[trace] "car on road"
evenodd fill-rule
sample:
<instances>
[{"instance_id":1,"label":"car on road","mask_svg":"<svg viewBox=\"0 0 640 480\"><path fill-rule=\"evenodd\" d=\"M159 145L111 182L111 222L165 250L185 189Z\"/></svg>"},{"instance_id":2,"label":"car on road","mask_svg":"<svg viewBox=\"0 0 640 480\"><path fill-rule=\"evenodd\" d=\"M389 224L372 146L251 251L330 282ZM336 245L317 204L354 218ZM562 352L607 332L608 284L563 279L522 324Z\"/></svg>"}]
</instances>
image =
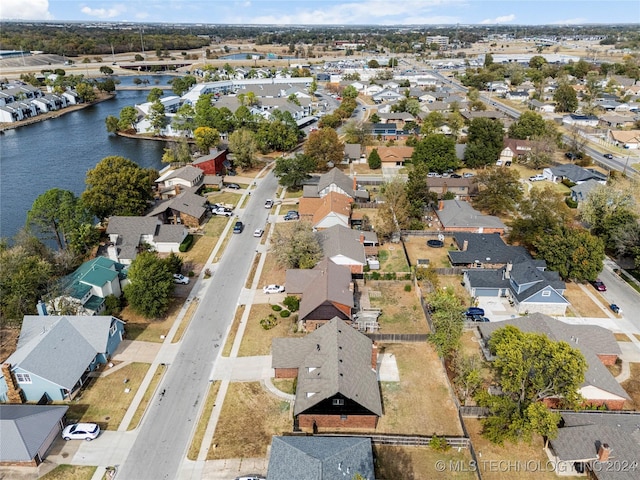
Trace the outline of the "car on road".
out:
<instances>
[{"instance_id":1,"label":"car on road","mask_svg":"<svg viewBox=\"0 0 640 480\"><path fill-rule=\"evenodd\" d=\"M76 423L66 426L62 432L62 437L65 441L74 440L83 440L90 441L98 437L100 433L100 427L94 423Z\"/></svg>"},{"instance_id":2,"label":"car on road","mask_svg":"<svg viewBox=\"0 0 640 480\"><path fill-rule=\"evenodd\" d=\"M285 287L280 285L275 284L271 284L264 287L263 288L263 293L268 294L282 293L285 291Z\"/></svg>"},{"instance_id":3,"label":"car on road","mask_svg":"<svg viewBox=\"0 0 640 480\"><path fill-rule=\"evenodd\" d=\"M606 154L604 154L603 157L608 159L612 159L614 158L612 154L608 153Z\"/></svg>"},{"instance_id":4,"label":"car on road","mask_svg":"<svg viewBox=\"0 0 640 480\"><path fill-rule=\"evenodd\" d=\"M259 228L255 230L253 234L254 237L262 237L263 233L264 235L264 230L260 228Z\"/></svg>"},{"instance_id":5,"label":"car on road","mask_svg":"<svg viewBox=\"0 0 640 480\"><path fill-rule=\"evenodd\" d=\"M612 311L617 314L620 314L622 310L621 309L617 304L610 304L610 306L609 306Z\"/></svg>"},{"instance_id":6,"label":"car on road","mask_svg":"<svg viewBox=\"0 0 640 480\"><path fill-rule=\"evenodd\" d=\"M275 202L271 199L267 199L265 202L264 208L267 209L269 209L273 207L274 203Z\"/></svg>"},{"instance_id":7,"label":"car on road","mask_svg":"<svg viewBox=\"0 0 640 480\"><path fill-rule=\"evenodd\" d=\"M540 174L535 174L537 175L531 176L529 177L529 181L535 182L536 181L541 181L545 180L545 179L544 175Z\"/></svg>"},{"instance_id":8,"label":"car on road","mask_svg":"<svg viewBox=\"0 0 640 480\"><path fill-rule=\"evenodd\" d=\"M181 274L173 274L173 279L174 283L179 284L188 285L190 281L189 278Z\"/></svg>"},{"instance_id":9,"label":"car on road","mask_svg":"<svg viewBox=\"0 0 640 480\"><path fill-rule=\"evenodd\" d=\"M485 312L484 309L477 307L471 307L466 310L465 315L465 316L470 317L476 315L480 316L484 316Z\"/></svg>"},{"instance_id":10,"label":"car on road","mask_svg":"<svg viewBox=\"0 0 640 480\"><path fill-rule=\"evenodd\" d=\"M216 215L227 216L232 216L233 214L232 210L224 207L217 207L219 208L212 209L212 214L218 216Z\"/></svg>"},{"instance_id":11,"label":"car on road","mask_svg":"<svg viewBox=\"0 0 640 480\"><path fill-rule=\"evenodd\" d=\"M298 212L296 211L288 211L284 217L285 222L286 221L295 220L299 220L300 217Z\"/></svg>"},{"instance_id":12,"label":"car on road","mask_svg":"<svg viewBox=\"0 0 640 480\"><path fill-rule=\"evenodd\" d=\"M601 280L597 279L591 283L593 286L597 291L603 292L607 290L606 286Z\"/></svg>"},{"instance_id":13,"label":"car on road","mask_svg":"<svg viewBox=\"0 0 640 480\"><path fill-rule=\"evenodd\" d=\"M225 187L230 189L239 190L241 188L238 184L234 183L229 183L225 185Z\"/></svg>"},{"instance_id":14,"label":"car on road","mask_svg":"<svg viewBox=\"0 0 640 480\"><path fill-rule=\"evenodd\" d=\"M241 234L244 229L244 225L241 221L237 221L234 226L233 229L233 233L236 234Z\"/></svg>"}]
</instances>

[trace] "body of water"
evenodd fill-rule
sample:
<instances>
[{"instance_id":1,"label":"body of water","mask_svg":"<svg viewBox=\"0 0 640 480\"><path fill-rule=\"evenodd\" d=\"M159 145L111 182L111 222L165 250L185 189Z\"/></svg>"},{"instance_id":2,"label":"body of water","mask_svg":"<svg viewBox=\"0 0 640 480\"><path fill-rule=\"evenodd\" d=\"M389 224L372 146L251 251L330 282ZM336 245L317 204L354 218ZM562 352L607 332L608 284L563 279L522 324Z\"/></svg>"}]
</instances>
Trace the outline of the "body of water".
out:
<instances>
[{"instance_id":1,"label":"body of water","mask_svg":"<svg viewBox=\"0 0 640 480\"><path fill-rule=\"evenodd\" d=\"M267 54L252 52L254 53L241 53L231 54L225 55L220 57L220 59L231 60L243 60L247 59L251 60L255 57L273 60L274 59L295 59L295 56L285 55L280 55L272 53L267 53Z\"/></svg>"},{"instance_id":2,"label":"body of water","mask_svg":"<svg viewBox=\"0 0 640 480\"><path fill-rule=\"evenodd\" d=\"M52 188L59 188L72 191L78 196L85 188L86 173L105 157L115 155L131 159L142 167L162 168L161 158L165 146L164 142L123 138L108 134L105 125L105 118L109 115L117 116L124 106L145 102L148 91L120 91L115 98L53 119L7 131L0 137L0 237L13 237L25 223L27 213L35 199L41 194ZM148 78L152 85L158 80L163 85L172 77L164 76L139 77Z\"/></svg>"}]
</instances>

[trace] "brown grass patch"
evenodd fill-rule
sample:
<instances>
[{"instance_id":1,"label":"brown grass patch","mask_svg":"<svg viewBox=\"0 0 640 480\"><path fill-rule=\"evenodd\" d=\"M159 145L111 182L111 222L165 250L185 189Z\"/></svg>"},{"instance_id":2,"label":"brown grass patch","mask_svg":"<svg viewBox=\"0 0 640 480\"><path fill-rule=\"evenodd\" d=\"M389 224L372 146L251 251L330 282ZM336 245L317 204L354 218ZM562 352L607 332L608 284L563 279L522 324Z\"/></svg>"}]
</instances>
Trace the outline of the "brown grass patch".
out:
<instances>
[{"instance_id":1,"label":"brown grass patch","mask_svg":"<svg viewBox=\"0 0 640 480\"><path fill-rule=\"evenodd\" d=\"M188 307L182 320L172 340L172 343L176 343L180 341L190 322L193 315L199 304L198 298L194 298Z\"/></svg>"},{"instance_id":2,"label":"brown grass patch","mask_svg":"<svg viewBox=\"0 0 640 480\"><path fill-rule=\"evenodd\" d=\"M123 418L140 385L150 366L146 363L133 363L104 377L93 378L81 394L69 403L68 418L80 422L98 423L103 429L112 430L117 429ZM124 389L130 389L129 393L125 393Z\"/></svg>"},{"instance_id":3,"label":"brown grass patch","mask_svg":"<svg viewBox=\"0 0 640 480\"><path fill-rule=\"evenodd\" d=\"M381 296L377 297L370 296L371 306L382 310L382 314L379 319L381 329L381 333L428 333L429 329L416 293L410 280L406 281L369 281L367 285L369 289L380 292ZM411 291L407 292L404 289L406 285L411 285Z\"/></svg>"},{"instance_id":4,"label":"brown grass patch","mask_svg":"<svg viewBox=\"0 0 640 480\"><path fill-rule=\"evenodd\" d=\"M384 413L380 419L376 431L384 433L458 435L463 434L458 419L456 408L448 388L444 370L437 355L431 345L424 343L418 344L395 344L382 346L385 354L393 354L396 358L400 376L400 382L381 382Z\"/></svg>"},{"instance_id":5,"label":"brown grass patch","mask_svg":"<svg viewBox=\"0 0 640 480\"><path fill-rule=\"evenodd\" d=\"M378 250L378 258L380 261L380 272L408 272L410 271L408 263L401 244L386 243L388 244L381 245Z\"/></svg>"},{"instance_id":6,"label":"brown grass patch","mask_svg":"<svg viewBox=\"0 0 640 480\"><path fill-rule=\"evenodd\" d=\"M222 356L228 357L230 354L237 334L241 319L244 313L246 306L240 304L236 310L234 318L222 352Z\"/></svg>"},{"instance_id":7,"label":"brown grass patch","mask_svg":"<svg viewBox=\"0 0 640 480\"><path fill-rule=\"evenodd\" d=\"M640 405L640 363L629 363L630 371L630 378L621 384L621 385L632 399L633 406L632 404L633 409L637 409Z\"/></svg>"},{"instance_id":8,"label":"brown grass patch","mask_svg":"<svg viewBox=\"0 0 640 480\"><path fill-rule=\"evenodd\" d=\"M216 381L211 384L203 410L198 422L198 424L193 436L187 455L188 459L193 461L197 460L202 443L210 418L220 387L221 383L220 381Z\"/></svg>"},{"instance_id":9,"label":"brown grass patch","mask_svg":"<svg viewBox=\"0 0 640 480\"><path fill-rule=\"evenodd\" d=\"M373 447L375 463L375 477L379 480L395 480L399 479L410 480L469 479L476 479L475 475L470 467L471 457L469 450L465 449L459 452L454 449L444 452L436 451L426 447L400 447L376 445ZM445 470L435 467L444 461ZM459 471L455 471L457 465L461 466Z\"/></svg>"},{"instance_id":10,"label":"brown grass patch","mask_svg":"<svg viewBox=\"0 0 640 480\"><path fill-rule=\"evenodd\" d=\"M614 338L615 336L616 341L621 342L630 342L632 341L626 334L622 333L614 333Z\"/></svg>"},{"instance_id":11,"label":"brown grass patch","mask_svg":"<svg viewBox=\"0 0 640 480\"><path fill-rule=\"evenodd\" d=\"M92 466L85 466L62 464L64 465L59 465L54 469L39 479L43 480L90 480L98 467Z\"/></svg>"},{"instance_id":12,"label":"brown grass patch","mask_svg":"<svg viewBox=\"0 0 640 480\"><path fill-rule=\"evenodd\" d=\"M637 338L636 339L640 340L640 334L635 334L633 335Z\"/></svg>"},{"instance_id":13,"label":"brown grass patch","mask_svg":"<svg viewBox=\"0 0 640 480\"><path fill-rule=\"evenodd\" d=\"M493 444L481 435L482 425L479 419L464 419L465 423L479 461L479 467L483 480L504 480L519 479L554 480L558 478L554 472L539 471L533 472L521 467L521 472L514 468L507 468L511 465L516 465L519 461L521 466L528 464L525 462L535 462L543 467L547 464L548 459L543 449L544 443L542 437L534 435L531 443L521 442L517 444L507 443L503 446ZM585 477L563 477L563 479L574 480Z\"/></svg>"},{"instance_id":14,"label":"brown grass patch","mask_svg":"<svg viewBox=\"0 0 640 480\"><path fill-rule=\"evenodd\" d=\"M454 244L452 237L445 237L445 246L442 248L433 248L427 246L426 241L433 238L431 237L422 237L414 236L409 238L405 241L405 245L411 264L412 265L416 265L418 259L428 259L430 265L434 268L447 268L451 267L448 255L452 244ZM453 249L457 251L457 247Z\"/></svg>"},{"instance_id":15,"label":"brown grass patch","mask_svg":"<svg viewBox=\"0 0 640 480\"><path fill-rule=\"evenodd\" d=\"M254 259L245 283L245 288L251 288L255 274L256 274L257 267L261 257L262 253L257 253L254 257Z\"/></svg>"},{"instance_id":16,"label":"brown grass patch","mask_svg":"<svg viewBox=\"0 0 640 480\"><path fill-rule=\"evenodd\" d=\"M137 427L149 403L155 392L157 387L166 371L166 366L163 364L159 364L151 381L128 427L128 430L132 430Z\"/></svg>"},{"instance_id":17,"label":"brown grass patch","mask_svg":"<svg viewBox=\"0 0 640 480\"><path fill-rule=\"evenodd\" d=\"M296 382L295 379L273 379L272 382L275 387L279 390L285 393L290 394L295 394L295 386Z\"/></svg>"},{"instance_id":18,"label":"brown grass patch","mask_svg":"<svg viewBox=\"0 0 640 480\"><path fill-rule=\"evenodd\" d=\"M613 376L616 377L621 373L622 367L622 366L619 359L618 360L614 365L606 365L606 367Z\"/></svg>"},{"instance_id":19,"label":"brown grass patch","mask_svg":"<svg viewBox=\"0 0 640 480\"><path fill-rule=\"evenodd\" d=\"M20 325L8 325L0 327L0 360L3 362L12 354L16 351L17 344L20 333Z\"/></svg>"},{"instance_id":20,"label":"brown grass patch","mask_svg":"<svg viewBox=\"0 0 640 480\"><path fill-rule=\"evenodd\" d=\"M230 458L244 458L265 457L273 435L278 435L285 432L290 432L292 428L292 421L289 402L275 398L266 392L257 381L247 383L230 383L210 450L207 456L207 460ZM238 419L251 419L250 425Z\"/></svg>"},{"instance_id":21,"label":"brown grass patch","mask_svg":"<svg viewBox=\"0 0 640 480\"><path fill-rule=\"evenodd\" d=\"M118 317L126 322L125 328L128 339L132 340L147 341L161 343L163 340L162 336L166 336L182 307L184 299L172 298L168 312L163 318L153 319L149 319L132 311L130 307L126 306Z\"/></svg>"},{"instance_id":22,"label":"brown grass patch","mask_svg":"<svg viewBox=\"0 0 640 480\"><path fill-rule=\"evenodd\" d=\"M471 305L471 297L467 290L462 286L462 280L464 278L460 275L439 275L438 278L440 287L448 287L453 288L454 292L463 303L465 305Z\"/></svg>"},{"instance_id":23,"label":"brown grass patch","mask_svg":"<svg viewBox=\"0 0 640 480\"><path fill-rule=\"evenodd\" d=\"M593 301L582 289L578 284L571 282L567 282L564 296L570 301L571 307L579 316L586 317L607 318L607 315L603 312L602 308Z\"/></svg>"},{"instance_id":24,"label":"brown grass patch","mask_svg":"<svg viewBox=\"0 0 640 480\"><path fill-rule=\"evenodd\" d=\"M265 285L272 284L285 285L286 270L276 262L275 256L272 254L267 254L261 274L259 285L260 288Z\"/></svg>"},{"instance_id":25,"label":"brown grass patch","mask_svg":"<svg viewBox=\"0 0 640 480\"><path fill-rule=\"evenodd\" d=\"M294 334L296 314L292 314L289 318L281 318L278 312L273 311L270 304L254 304L251 309L238 354L238 356L246 356L269 355L271 351L271 345L273 338L284 337L297 337L303 334ZM275 314L279 321L275 327L269 330L264 330L259 323L261 319L266 317L271 313Z\"/></svg>"}]
</instances>

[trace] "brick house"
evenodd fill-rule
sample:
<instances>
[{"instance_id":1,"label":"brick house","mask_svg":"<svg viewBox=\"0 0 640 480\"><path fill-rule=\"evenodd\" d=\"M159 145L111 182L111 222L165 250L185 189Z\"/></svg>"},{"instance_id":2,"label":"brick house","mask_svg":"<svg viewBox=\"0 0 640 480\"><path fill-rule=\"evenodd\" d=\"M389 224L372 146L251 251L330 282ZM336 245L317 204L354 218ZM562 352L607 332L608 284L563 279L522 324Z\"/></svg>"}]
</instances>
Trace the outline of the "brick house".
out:
<instances>
[{"instance_id":1,"label":"brick house","mask_svg":"<svg viewBox=\"0 0 640 480\"><path fill-rule=\"evenodd\" d=\"M338 318L334 318L324 325L303 338L275 338L272 343L272 367L275 371L275 378L297 378L297 386L293 413L299 427L304 430L313 431L323 428L329 429L342 428L361 428L372 429L376 428L378 419L382 414L382 405L376 372L377 356L377 348L370 339Z\"/></svg>"},{"instance_id":2,"label":"brick house","mask_svg":"<svg viewBox=\"0 0 640 480\"><path fill-rule=\"evenodd\" d=\"M367 256L372 255L377 255L378 238L376 233L359 230L353 230L340 225L335 225L317 232L316 235L325 256L337 264L348 266L351 272L354 276L361 276L364 272L364 266L367 265Z\"/></svg>"},{"instance_id":3,"label":"brick house","mask_svg":"<svg viewBox=\"0 0 640 480\"><path fill-rule=\"evenodd\" d=\"M206 205L206 201L203 197L189 191L184 191L174 197L164 200L159 201L156 205L147 215L147 217L156 217L164 224L184 225L190 228L197 228L205 221L207 210Z\"/></svg>"},{"instance_id":4,"label":"brick house","mask_svg":"<svg viewBox=\"0 0 640 480\"><path fill-rule=\"evenodd\" d=\"M456 199L468 201L478 193L478 187L476 182L471 178L431 177L427 177L426 182L430 192L436 193L439 199L449 192L454 194Z\"/></svg>"},{"instance_id":5,"label":"brick house","mask_svg":"<svg viewBox=\"0 0 640 480\"><path fill-rule=\"evenodd\" d=\"M299 213L302 221L306 221L312 224L313 228L319 230L328 228L334 225L341 225L348 228L350 224L351 208L353 201L352 197L336 192L331 192L327 195L320 198L309 197L300 199L299 204Z\"/></svg>"}]
</instances>

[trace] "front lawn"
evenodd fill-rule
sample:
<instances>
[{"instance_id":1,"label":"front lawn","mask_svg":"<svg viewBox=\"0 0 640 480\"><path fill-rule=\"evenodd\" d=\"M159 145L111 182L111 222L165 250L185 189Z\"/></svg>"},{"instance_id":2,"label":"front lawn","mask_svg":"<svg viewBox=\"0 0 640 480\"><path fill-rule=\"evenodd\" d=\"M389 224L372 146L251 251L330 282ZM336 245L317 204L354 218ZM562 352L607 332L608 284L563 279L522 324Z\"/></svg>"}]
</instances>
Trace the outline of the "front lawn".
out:
<instances>
[{"instance_id":1,"label":"front lawn","mask_svg":"<svg viewBox=\"0 0 640 480\"><path fill-rule=\"evenodd\" d=\"M125 329L127 339L132 340L156 342L160 343L164 341L163 336L167 335L183 305L184 298L172 298L170 304L168 312L164 317L156 319L149 319L136 313L128 306L124 308L118 317L126 322Z\"/></svg>"},{"instance_id":2,"label":"front lawn","mask_svg":"<svg viewBox=\"0 0 640 480\"><path fill-rule=\"evenodd\" d=\"M86 466L62 464L57 466L56 468L40 478L40 480L91 480L97 468L94 466Z\"/></svg>"},{"instance_id":3,"label":"front lawn","mask_svg":"<svg viewBox=\"0 0 640 480\"><path fill-rule=\"evenodd\" d=\"M253 304L251 309L238 354L238 356L246 356L269 355L271 352L271 343L274 338L283 337L299 337L303 334L296 334L295 329L296 325L294 319L297 319L297 314L293 314L287 318L280 317L278 312L273 311L270 304ZM274 314L278 320L277 326L269 330L265 330L260 324L260 320L268 316L270 314Z\"/></svg>"}]
</instances>

